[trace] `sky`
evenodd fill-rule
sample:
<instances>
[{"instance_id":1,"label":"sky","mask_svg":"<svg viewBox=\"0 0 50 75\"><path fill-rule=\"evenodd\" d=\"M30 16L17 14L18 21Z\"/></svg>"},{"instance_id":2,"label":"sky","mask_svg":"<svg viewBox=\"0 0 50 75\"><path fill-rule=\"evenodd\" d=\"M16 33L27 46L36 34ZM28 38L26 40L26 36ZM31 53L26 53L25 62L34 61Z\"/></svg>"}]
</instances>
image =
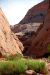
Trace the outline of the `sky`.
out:
<instances>
[{"instance_id":1,"label":"sky","mask_svg":"<svg viewBox=\"0 0 50 75\"><path fill-rule=\"evenodd\" d=\"M7 18L7 20L8 20L10 25L14 25L19 23L24 17L28 10L35 5L41 2L42 1L44 0L0 0L0 7L3 11Z\"/></svg>"}]
</instances>

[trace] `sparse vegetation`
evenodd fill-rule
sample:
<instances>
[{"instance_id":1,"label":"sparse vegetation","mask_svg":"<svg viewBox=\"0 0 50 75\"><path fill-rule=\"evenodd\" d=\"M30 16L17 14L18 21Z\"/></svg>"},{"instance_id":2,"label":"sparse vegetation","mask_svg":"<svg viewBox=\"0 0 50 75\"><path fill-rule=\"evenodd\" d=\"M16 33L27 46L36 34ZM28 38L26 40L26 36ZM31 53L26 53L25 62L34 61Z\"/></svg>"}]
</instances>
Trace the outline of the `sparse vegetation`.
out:
<instances>
[{"instance_id":1,"label":"sparse vegetation","mask_svg":"<svg viewBox=\"0 0 50 75\"><path fill-rule=\"evenodd\" d=\"M27 65L28 65L28 69L31 69L37 72L41 72L41 71L46 69L45 64L45 62L34 60L30 60L29 58Z\"/></svg>"},{"instance_id":2,"label":"sparse vegetation","mask_svg":"<svg viewBox=\"0 0 50 75\"><path fill-rule=\"evenodd\" d=\"M25 73L26 70L34 70L35 72L39 72L39 74L42 70L46 72L45 73L47 72L46 69L45 63L41 61L37 61L36 59L36 61L31 58L30 60L30 58L26 59L22 57L17 59L16 60L16 56L14 60L14 56L13 59L9 60L9 59L5 61L0 61L0 71L1 75L3 75L1 74L5 75L3 74L8 75L6 74L11 75L9 74L14 75L14 74L17 75L15 74L19 75L23 73Z\"/></svg>"},{"instance_id":3,"label":"sparse vegetation","mask_svg":"<svg viewBox=\"0 0 50 75\"><path fill-rule=\"evenodd\" d=\"M21 60L21 59L17 61L13 60L14 61L6 61L2 62L4 61L0 62L0 73L4 75L5 74L13 74L11 75L16 74L24 73L25 71L26 69L27 71L27 66L24 61L25 60Z\"/></svg>"},{"instance_id":4,"label":"sparse vegetation","mask_svg":"<svg viewBox=\"0 0 50 75\"><path fill-rule=\"evenodd\" d=\"M27 66L25 61L21 59L22 60L18 60L16 66L17 67L16 72L19 73L24 73L27 69L28 66Z\"/></svg>"}]
</instances>

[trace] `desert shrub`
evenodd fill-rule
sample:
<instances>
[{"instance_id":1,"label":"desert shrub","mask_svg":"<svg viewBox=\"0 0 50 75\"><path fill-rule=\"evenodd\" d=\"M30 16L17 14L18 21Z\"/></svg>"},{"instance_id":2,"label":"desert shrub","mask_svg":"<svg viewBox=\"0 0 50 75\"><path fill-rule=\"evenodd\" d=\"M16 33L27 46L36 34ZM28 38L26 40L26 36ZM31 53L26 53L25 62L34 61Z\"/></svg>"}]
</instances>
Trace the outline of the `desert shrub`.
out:
<instances>
[{"instance_id":1,"label":"desert shrub","mask_svg":"<svg viewBox=\"0 0 50 75\"><path fill-rule=\"evenodd\" d=\"M2 75L7 74L13 74L11 75L15 74L19 74L25 72L26 69L27 71L27 66L24 60L22 59L21 59L17 61L13 60L14 61L8 61L0 62L0 73L4 74Z\"/></svg>"},{"instance_id":2,"label":"desert shrub","mask_svg":"<svg viewBox=\"0 0 50 75\"><path fill-rule=\"evenodd\" d=\"M27 70L27 66L25 60L21 59L22 60L18 60L16 67L17 71L15 72L19 73L23 73Z\"/></svg>"},{"instance_id":3,"label":"desert shrub","mask_svg":"<svg viewBox=\"0 0 50 75\"><path fill-rule=\"evenodd\" d=\"M36 60L37 61L33 60L28 60L27 65L28 65L28 69L31 69L37 72L39 72L45 69L45 63L43 62L38 61Z\"/></svg>"},{"instance_id":4,"label":"desert shrub","mask_svg":"<svg viewBox=\"0 0 50 75\"><path fill-rule=\"evenodd\" d=\"M12 60L0 61L0 71L1 75L3 74L4 75L19 75L23 73L25 73L26 70L29 69L33 70L37 72L39 72L44 71L46 74L47 70L45 66L45 63L43 62L41 62L37 60L33 60L32 58L30 59L31 58L26 59L22 57L21 59L15 60L14 59Z\"/></svg>"},{"instance_id":5,"label":"desert shrub","mask_svg":"<svg viewBox=\"0 0 50 75\"><path fill-rule=\"evenodd\" d=\"M13 66L11 62L7 61L3 62L0 62L0 73L4 75L4 74L8 74L13 72L14 68L13 70Z\"/></svg>"}]
</instances>

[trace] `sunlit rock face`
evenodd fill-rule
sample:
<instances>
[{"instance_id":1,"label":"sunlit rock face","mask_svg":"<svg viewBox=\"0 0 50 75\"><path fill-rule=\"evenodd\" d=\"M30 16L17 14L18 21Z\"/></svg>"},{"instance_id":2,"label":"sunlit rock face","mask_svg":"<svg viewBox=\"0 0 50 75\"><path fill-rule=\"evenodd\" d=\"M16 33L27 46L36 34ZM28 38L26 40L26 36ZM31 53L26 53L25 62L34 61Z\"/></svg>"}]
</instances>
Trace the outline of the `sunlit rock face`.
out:
<instances>
[{"instance_id":1,"label":"sunlit rock face","mask_svg":"<svg viewBox=\"0 0 50 75\"><path fill-rule=\"evenodd\" d=\"M13 54L13 55L18 53L22 54L23 46L21 42L19 40L14 34L14 33L11 31L10 26L2 10L0 8L0 52L4 57L4 55L8 55Z\"/></svg>"}]
</instances>

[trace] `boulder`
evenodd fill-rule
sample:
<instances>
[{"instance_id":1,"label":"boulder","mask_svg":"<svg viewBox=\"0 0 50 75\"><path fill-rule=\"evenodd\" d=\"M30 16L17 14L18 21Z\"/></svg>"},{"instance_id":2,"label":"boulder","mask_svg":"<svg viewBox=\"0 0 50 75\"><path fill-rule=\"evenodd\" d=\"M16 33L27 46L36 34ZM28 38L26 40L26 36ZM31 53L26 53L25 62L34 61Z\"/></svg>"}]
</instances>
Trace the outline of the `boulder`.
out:
<instances>
[{"instance_id":1,"label":"boulder","mask_svg":"<svg viewBox=\"0 0 50 75\"><path fill-rule=\"evenodd\" d=\"M25 74L28 75L36 75L36 72L33 70L26 70Z\"/></svg>"}]
</instances>

